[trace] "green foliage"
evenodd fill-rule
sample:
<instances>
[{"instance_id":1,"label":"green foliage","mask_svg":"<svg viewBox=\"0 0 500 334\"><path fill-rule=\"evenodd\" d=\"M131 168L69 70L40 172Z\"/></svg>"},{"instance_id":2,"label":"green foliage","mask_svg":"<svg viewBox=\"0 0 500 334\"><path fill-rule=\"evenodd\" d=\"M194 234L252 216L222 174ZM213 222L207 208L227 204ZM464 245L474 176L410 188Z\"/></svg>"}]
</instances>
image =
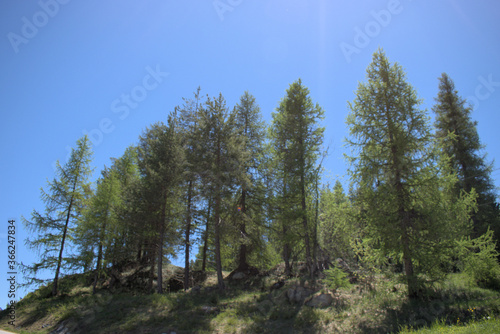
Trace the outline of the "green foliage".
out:
<instances>
[{"instance_id":1,"label":"green foliage","mask_svg":"<svg viewBox=\"0 0 500 334\"><path fill-rule=\"evenodd\" d=\"M303 248L296 245L303 242L307 264L311 266L313 242L316 236L314 232L316 220L310 220L314 216L311 205L306 205L314 195L313 189L319 176L318 171L317 160L320 156L323 139L324 128L318 125L324 116L324 111L318 104L314 105L308 89L300 79L290 85L276 112L272 114L273 119L269 132L270 142L269 149L270 161L269 166L272 170L273 188L270 192L272 199L271 217L276 239L281 241L276 246L283 250L283 257L288 271L293 249Z\"/></svg>"},{"instance_id":2,"label":"green foliage","mask_svg":"<svg viewBox=\"0 0 500 334\"><path fill-rule=\"evenodd\" d=\"M326 278L325 280L327 285L330 289L334 291L340 288L347 288L351 287L351 285L349 281L348 274L345 272L340 268L336 266L333 267L325 271L324 271Z\"/></svg>"},{"instance_id":3,"label":"green foliage","mask_svg":"<svg viewBox=\"0 0 500 334\"><path fill-rule=\"evenodd\" d=\"M492 231L488 230L485 234L475 239L468 238L460 243L462 247L463 268L464 272L470 276L474 283L481 287L490 288L500 290L500 265L498 261L498 257L499 253L496 250Z\"/></svg>"},{"instance_id":4,"label":"green foliage","mask_svg":"<svg viewBox=\"0 0 500 334\"><path fill-rule=\"evenodd\" d=\"M365 235L362 240L364 247L360 247L364 252L368 252L380 263L389 257L404 264L409 297L418 297L420 280L429 275L432 280L444 277L443 269L456 251L456 241L469 233L469 215L474 206L474 194L463 194L458 198L450 194L455 184L455 177L442 163L431 132L428 114L419 107L422 102L417 96L415 89L407 82L402 67L396 63L391 65L382 49L373 54L373 60L367 70L367 82L359 84L356 97L349 105L351 112L347 119L351 137L347 141L354 155L348 157L351 164L350 173L354 182L358 187L356 197L361 217L366 223ZM374 251L380 255L373 256Z\"/></svg>"},{"instance_id":5,"label":"green foliage","mask_svg":"<svg viewBox=\"0 0 500 334\"><path fill-rule=\"evenodd\" d=\"M337 180L332 190L328 188L323 189L321 193L319 221L319 243L323 250L329 254L331 258L341 258L348 261L354 260L354 252L351 243L356 239L359 234L359 226L357 226L352 204L344 193L341 183Z\"/></svg>"},{"instance_id":6,"label":"green foliage","mask_svg":"<svg viewBox=\"0 0 500 334\"><path fill-rule=\"evenodd\" d=\"M22 217L24 224L27 230L35 234L35 239L27 239L25 243L29 248L38 252L41 258L39 263L22 267L28 284L41 284L45 281L36 278L38 271L47 269L54 270L55 274L53 282L53 295L58 294L57 285L60 271L75 269L79 263L78 258L63 251L72 245L75 237L75 228L92 193L89 178L92 171L90 165L92 154L89 137L85 136L77 141L76 148L72 149L69 161L62 167L58 161L56 165L56 177L52 182L48 182L49 191L41 190L41 198L46 205L44 215L34 210L30 221Z\"/></svg>"},{"instance_id":7,"label":"green foliage","mask_svg":"<svg viewBox=\"0 0 500 334\"><path fill-rule=\"evenodd\" d=\"M477 131L477 122L471 119L472 108L467 105L465 100L458 95L453 80L444 72L439 79L439 92L433 109L436 114L436 136L440 142L440 148L448 158L447 162L452 172L457 174L454 191L458 197L461 191L470 192L474 189L477 194L477 211L473 213L472 217L474 225L473 236L477 237L485 233L488 229L492 229L496 234L495 239L499 241L500 229L500 209L498 205L495 187L491 175L494 165L486 163L486 154L481 152L484 148L480 141Z\"/></svg>"}]
</instances>

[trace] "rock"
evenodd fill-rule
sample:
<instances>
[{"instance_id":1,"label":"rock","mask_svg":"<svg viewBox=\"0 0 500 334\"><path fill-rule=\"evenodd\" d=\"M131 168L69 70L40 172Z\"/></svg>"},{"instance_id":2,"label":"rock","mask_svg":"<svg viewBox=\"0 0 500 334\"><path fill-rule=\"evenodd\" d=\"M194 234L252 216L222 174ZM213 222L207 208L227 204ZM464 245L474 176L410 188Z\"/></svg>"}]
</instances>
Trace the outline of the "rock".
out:
<instances>
[{"instance_id":1,"label":"rock","mask_svg":"<svg viewBox=\"0 0 500 334\"><path fill-rule=\"evenodd\" d=\"M202 311L203 311L207 314L212 314L217 313L219 312L219 308L214 306L203 306L201 307Z\"/></svg>"},{"instance_id":2,"label":"rock","mask_svg":"<svg viewBox=\"0 0 500 334\"><path fill-rule=\"evenodd\" d=\"M64 322L60 324L57 329L49 333L52 334L70 334L69 330L66 326L66 323Z\"/></svg>"},{"instance_id":3,"label":"rock","mask_svg":"<svg viewBox=\"0 0 500 334\"><path fill-rule=\"evenodd\" d=\"M303 303L305 299L314 293L314 291L310 289L299 286L295 287L293 287L287 290L287 297L290 303Z\"/></svg>"},{"instance_id":4,"label":"rock","mask_svg":"<svg viewBox=\"0 0 500 334\"><path fill-rule=\"evenodd\" d=\"M236 272L232 277L233 280L240 280L245 278L246 277L245 273L241 272Z\"/></svg>"},{"instance_id":5,"label":"rock","mask_svg":"<svg viewBox=\"0 0 500 334\"><path fill-rule=\"evenodd\" d=\"M190 291L193 294L199 294L201 292L201 288L198 284L197 286L192 287Z\"/></svg>"},{"instance_id":6,"label":"rock","mask_svg":"<svg viewBox=\"0 0 500 334\"><path fill-rule=\"evenodd\" d=\"M334 299L332 295L328 293L321 293L321 294L314 296L307 301L306 304L308 306L318 308L322 308L327 307L331 305Z\"/></svg>"}]
</instances>

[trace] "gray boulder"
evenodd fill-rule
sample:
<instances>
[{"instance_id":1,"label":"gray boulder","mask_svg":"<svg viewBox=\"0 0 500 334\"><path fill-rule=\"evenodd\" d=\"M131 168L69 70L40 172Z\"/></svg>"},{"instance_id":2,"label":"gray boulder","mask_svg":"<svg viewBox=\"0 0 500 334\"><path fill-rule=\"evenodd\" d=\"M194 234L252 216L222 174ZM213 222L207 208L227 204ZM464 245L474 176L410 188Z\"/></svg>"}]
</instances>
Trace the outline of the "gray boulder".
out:
<instances>
[{"instance_id":1,"label":"gray boulder","mask_svg":"<svg viewBox=\"0 0 500 334\"><path fill-rule=\"evenodd\" d=\"M331 305L334 299L332 295L328 293L322 293L314 296L307 301L305 305L316 308L322 308L327 307Z\"/></svg>"},{"instance_id":2,"label":"gray boulder","mask_svg":"<svg viewBox=\"0 0 500 334\"><path fill-rule=\"evenodd\" d=\"M287 297L290 303L294 304L295 303L303 303L305 299L314 293L314 291L305 287L297 286L289 289L288 289L287 293Z\"/></svg>"}]
</instances>

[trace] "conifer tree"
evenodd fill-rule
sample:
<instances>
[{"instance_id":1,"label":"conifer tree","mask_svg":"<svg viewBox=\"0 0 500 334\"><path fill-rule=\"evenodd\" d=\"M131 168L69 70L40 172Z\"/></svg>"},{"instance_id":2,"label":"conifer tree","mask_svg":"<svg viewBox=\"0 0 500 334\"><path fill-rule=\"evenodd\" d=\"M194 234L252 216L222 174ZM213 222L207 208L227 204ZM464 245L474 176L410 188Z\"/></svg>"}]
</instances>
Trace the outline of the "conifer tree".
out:
<instances>
[{"instance_id":1,"label":"conifer tree","mask_svg":"<svg viewBox=\"0 0 500 334\"><path fill-rule=\"evenodd\" d=\"M31 221L23 218L23 222L28 230L38 234L35 240L26 239L26 244L29 248L40 251L41 261L27 268L28 272L35 274L40 270L47 269L54 270L54 277L52 287L52 296L58 295L58 280L62 269L66 269L72 265L73 258L64 256L65 247L73 241L75 227L91 194L91 189L89 180L92 170L90 166L92 153L90 140L86 135L77 141L76 148L72 149L69 161L62 167L58 161L56 165L56 177L52 182L48 182L49 191L41 190L41 196L46 205L44 215L34 210L31 217ZM31 281L41 283L35 277Z\"/></svg>"},{"instance_id":2,"label":"conifer tree","mask_svg":"<svg viewBox=\"0 0 500 334\"><path fill-rule=\"evenodd\" d=\"M150 252L152 261L150 270L149 285L152 289L154 274L155 260L157 267L157 293L163 293L162 268L167 231L169 236L175 235L176 225L176 205L183 155L179 140L175 115L169 115L168 126L160 122L147 129L140 139L139 152L139 167L144 180L143 187L144 200L149 213L147 236L150 240L148 252Z\"/></svg>"},{"instance_id":3,"label":"conifer tree","mask_svg":"<svg viewBox=\"0 0 500 334\"><path fill-rule=\"evenodd\" d=\"M200 146L199 141L200 135L199 116L198 112L200 107L200 88L198 88L193 99L184 99L185 102L183 106L178 108L179 118L179 134L185 157L183 168L183 189L185 201L184 247L185 251L184 284L184 290L189 289L190 265L190 252L192 245L192 235L196 228L196 221L198 217L198 212L197 207L200 189L199 179L199 166Z\"/></svg>"},{"instance_id":4,"label":"conifer tree","mask_svg":"<svg viewBox=\"0 0 500 334\"><path fill-rule=\"evenodd\" d=\"M213 213L215 257L218 285L220 291L225 288L222 275L221 244L221 228L223 223L223 218L224 204L228 203L226 200L231 197L233 191L238 169L238 139L234 130L234 114L230 114L224 98L221 93L217 98L212 99L208 98L203 109L200 110L200 124L202 131L202 136L200 141L202 145L201 166L201 171L200 175L204 184L204 193L206 198L213 197Z\"/></svg>"},{"instance_id":5,"label":"conifer tree","mask_svg":"<svg viewBox=\"0 0 500 334\"><path fill-rule=\"evenodd\" d=\"M252 95L247 91L241 96L239 104L235 106L235 124L237 132L241 142L241 148L238 147L240 160L239 165L239 182L240 191L238 201L238 211L236 215L239 224L238 228L240 236L238 259L238 271L245 271L249 268L248 259L249 248L253 240L260 238L258 235L251 235L249 228L260 233L260 231L257 227L257 220L262 209L262 188L258 186L261 180L261 163L263 151L265 135L265 126L261 118L260 109ZM247 225L253 222L252 226Z\"/></svg>"},{"instance_id":6,"label":"conifer tree","mask_svg":"<svg viewBox=\"0 0 500 334\"><path fill-rule=\"evenodd\" d=\"M97 187L95 193L90 199L76 230L77 239L76 242L82 250L81 253L85 261L92 263L95 255L96 259L93 287L93 292L95 295L97 283L102 271L105 251L111 246L111 240L110 227L116 224L116 216L115 211L120 199L120 185L116 176L116 171L106 167L102 172L101 178L97 180ZM85 259L87 250L90 250L89 255L93 258ZM97 255L94 254L97 249Z\"/></svg>"},{"instance_id":7,"label":"conifer tree","mask_svg":"<svg viewBox=\"0 0 500 334\"><path fill-rule=\"evenodd\" d=\"M489 228L494 230L496 239L499 240L500 234L500 212L495 192L495 188L490 176L493 166L486 163L486 156L481 154L481 150L485 147L481 145L477 129L477 122L471 119L472 108L466 105L466 101L459 96L453 81L447 74L443 73L439 80L439 92L433 109L436 114L436 135L441 142L444 152L448 156L450 166L453 172L457 173L458 179L456 186L457 197L462 190L469 193L473 188L478 195L477 200L478 208L472 217L474 224L474 238L483 235Z\"/></svg>"},{"instance_id":8,"label":"conifer tree","mask_svg":"<svg viewBox=\"0 0 500 334\"><path fill-rule=\"evenodd\" d=\"M324 128L317 125L323 117L324 112L318 104L314 105L307 89L300 79L291 84L275 113L273 113L273 120L271 133L273 145L273 151L278 162L279 177L282 181L282 201L281 205L282 217L282 222L299 219L302 226L300 233L304 240L306 264L312 277L314 270L312 260L311 225L308 221L308 211L307 202L311 186L315 184L314 180L318 175L316 171L316 165L323 139ZM283 225L283 233L287 232L288 227Z\"/></svg>"},{"instance_id":9,"label":"conifer tree","mask_svg":"<svg viewBox=\"0 0 500 334\"><path fill-rule=\"evenodd\" d=\"M455 175L447 172L445 167L439 164L425 110L419 109L420 102L414 89L406 80L405 73L399 64L390 64L382 49L374 53L372 62L367 69L367 81L359 84L354 101L349 103L350 111L347 120L351 137L346 141L352 150L350 172L359 192L358 198L366 211L367 231L373 252L379 255L378 261L384 262L388 257L402 258L409 298L419 297L422 274L436 278L456 250L456 240L468 233L469 211L474 202L471 196L458 199L449 196Z\"/></svg>"}]
</instances>

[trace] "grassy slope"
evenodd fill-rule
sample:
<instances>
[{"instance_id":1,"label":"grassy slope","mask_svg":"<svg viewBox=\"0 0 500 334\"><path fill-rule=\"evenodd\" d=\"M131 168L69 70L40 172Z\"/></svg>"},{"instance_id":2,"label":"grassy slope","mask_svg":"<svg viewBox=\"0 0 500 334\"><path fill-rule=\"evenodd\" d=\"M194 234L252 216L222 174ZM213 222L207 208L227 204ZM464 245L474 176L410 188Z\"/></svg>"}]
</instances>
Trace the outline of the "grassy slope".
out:
<instances>
[{"instance_id":1,"label":"grassy slope","mask_svg":"<svg viewBox=\"0 0 500 334\"><path fill-rule=\"evenodd\" d=\"M149 295L126 293L112 294L103 289L93 297L82 276L67 277L61 283L62 295L54 298L42 298L50 293L48 287L42 288L24 298L17 306L17 325L21 327L20 333L48 333L63 324L72 333L165 333L173 329L178 333L336 333L378 333L397 332L406 326L418 327L434 325L432 330L417 333L470 333L449 330L465 330L466 327L448 327L457 324L458 318L460 325L468 323L472 326L489 326L485 333L495 333L500 321L493 319L500 314L500 292L467 286L462 276L454 274L425 301L410 302L405 298L403 286L381 277L374 278L368 283L354 285L336 292L334 305L324 309L315 309L305 306L291 305L286 298L287 289L300 283L297 279L287 281L285 287L271 293L269 287L276 281L276 277L267 277L260 281L254 281L255 288L243 289L241 283L232 283L223 295L215 291L196 293L181 292L162 295L155 294ZM0 327L11 330L5 312L0 314ZM215 285L215 277L211 275L204 285ZM488 316L492 318L489 322L477 322ZM318 289L327 289L319 282ZM441 324L435 324L437 320L442 320Z\"/></svg>"}]
</instances>

